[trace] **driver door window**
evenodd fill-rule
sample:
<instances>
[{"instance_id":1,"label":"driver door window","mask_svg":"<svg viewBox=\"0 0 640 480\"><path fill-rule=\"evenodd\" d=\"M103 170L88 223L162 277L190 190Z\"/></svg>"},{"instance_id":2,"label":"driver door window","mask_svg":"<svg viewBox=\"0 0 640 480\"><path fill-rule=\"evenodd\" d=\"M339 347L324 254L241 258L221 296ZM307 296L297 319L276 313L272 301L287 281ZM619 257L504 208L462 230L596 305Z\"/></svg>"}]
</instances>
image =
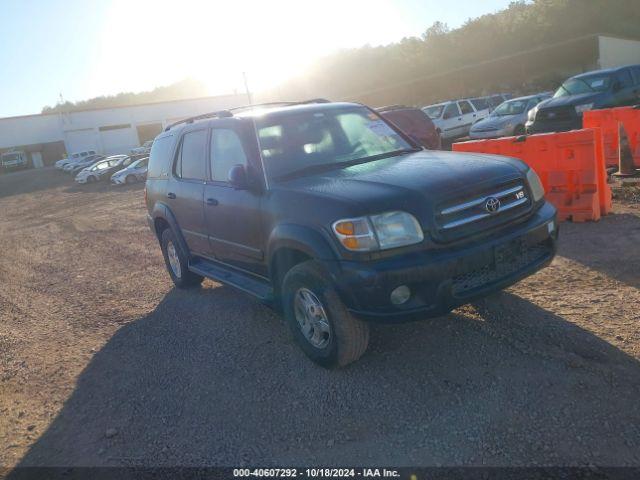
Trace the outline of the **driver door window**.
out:
<instances>
[{"instance_id":1,"label":"driver door window","mask_svg":"<svg viewBox=\"0 0 640 480\"><path fill-rule=\"evenodd\" d=\"M450 119L459 116L459 112L458 108L456 104L449 104L445 109L443 116L444 119Z\"/></svg>"},{"instance_id":2,"label":"driver door window","mask_svg":"<svg viewBox=\"0 0 640 480\"><path fill-rule=\"evenodd\" d=\"M450 103L445 109L443 116L444 121L443 124L443 133L445 138L449 138L457 136L461 132L462 128L462 117L460 116L460 112L456 103Z\"/></svg>"},{"instance_id":3,"label":"driver door window","mask_svg":"<svg viewBox=\"0 0 640 480\"><path fill-rule=\"evenodd\" d=\"M247 158L239 136L233 129L213 129L210 142L210 153L211 177L214 181L227 183L229 172L234 165L247 165Z\"/></svg>"}]
</instances>

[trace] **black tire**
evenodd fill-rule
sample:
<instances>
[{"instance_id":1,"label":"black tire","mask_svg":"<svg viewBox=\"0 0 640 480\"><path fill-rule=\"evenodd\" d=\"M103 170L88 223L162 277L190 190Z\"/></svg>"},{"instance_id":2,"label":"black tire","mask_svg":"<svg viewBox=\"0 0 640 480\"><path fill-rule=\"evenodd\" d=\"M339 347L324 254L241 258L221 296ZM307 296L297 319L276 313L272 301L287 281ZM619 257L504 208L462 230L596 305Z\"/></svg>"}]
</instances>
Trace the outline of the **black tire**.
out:
<instances>
[{"instance_id":1,"label":"black tire","mask_svg":"<svg viewBox=\"0 0 640 480\"><path fill-rule=\"evenodd\" d=\"M96 182L96 178L92 175L88 177L87 178L87 183L94 183Z\"/></svg>"},{"instance_id":2,"label":"black tire","mask_svg":"<svg viewBox=\"0 0 640 480\"><path fill-rule=\"evenodd\" d=\"M522 125L517 125L514 129L514 130L513 136L521 136L526 134L526 131L524 126Z\"/></svg>"},{"instance_id":3,"label":"black tire","mask_svg":"<svg viewBox=\"0 0 640 480\"><path fill-rule=\"evenodd\" d=\"M200 285L204 278L188 270L188 256L182 251L174 233L169 227L161 233L161 247L167 270L175 286L179 288L189 288ZM172 247L176 257L179 262L179 267L177 272L174 271L169 258Z\"/></svg>"},{"instance_id":4,"label":"black tire","mask_svg":"<svg viewBox=\"0 0 640 480\"><path fill-rule=\"evenodd\" d=\"M327 276L316 261L308 261L297 265L287 272L282 283L282 299L284 315L294 338L296 342L306 355L314 362L326 368L344 366L357 360L363 355L367 348L369 340L369 328L368 324L356 318L349 313L336 292ZM294 301L295 297L301 290L313 292L315 298L319 301L330 325L330 332L327 336L327 344L321 347L315 346L307 339L296 316Z\"/></svg>"},{"instance_id":5,"label":"black tire","mask_svg":"<svg viewBox=\"0 0 640 480\"><path fill-rule=\"evenodd\" d=\"M131 184L135 183L136 179L135 176L131 175L127 175L125 179L125 183L127 184Z\"/></svg>"}]
</instances>

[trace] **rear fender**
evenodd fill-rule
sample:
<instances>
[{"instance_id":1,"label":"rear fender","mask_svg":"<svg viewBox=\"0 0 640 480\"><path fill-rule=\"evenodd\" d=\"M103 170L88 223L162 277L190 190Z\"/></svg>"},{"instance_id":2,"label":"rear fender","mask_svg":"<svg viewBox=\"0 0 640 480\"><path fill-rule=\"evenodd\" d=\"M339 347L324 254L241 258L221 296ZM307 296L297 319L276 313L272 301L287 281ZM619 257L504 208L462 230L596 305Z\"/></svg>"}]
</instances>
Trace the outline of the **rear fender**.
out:
<instances>
[{"instance_id":1,"label":"rear fender","mask_svg":"<svg viewBox=\"0 0 640 480\"><path fill-rule=\"evenodd\" d=\"M165 220L175 235L179 246L186 255L190 258L190 251L180 229L174 214L166 204L158 202L154 207L151 216L155 222L158 218ZM157 237L159 241L161 240L159 232L155 231Z\"/></svg>"}]
</instances>

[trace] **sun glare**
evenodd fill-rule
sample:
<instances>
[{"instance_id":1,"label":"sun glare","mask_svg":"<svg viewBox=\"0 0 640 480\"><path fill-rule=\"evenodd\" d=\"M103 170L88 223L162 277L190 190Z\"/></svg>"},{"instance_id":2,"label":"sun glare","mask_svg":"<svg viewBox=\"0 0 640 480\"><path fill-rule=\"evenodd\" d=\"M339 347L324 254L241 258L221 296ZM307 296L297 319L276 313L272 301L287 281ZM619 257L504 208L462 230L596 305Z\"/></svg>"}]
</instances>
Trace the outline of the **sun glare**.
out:
<instances>
[{"instance_id":1,"label":"sun glare","mask_svg":"<svg viewBox=\"0 0 640 480\"><path fill-rule=\"evenodd\" d=\"M321 3L291 0L257 1L213 1L183 0L177 9L175 3L167 6L155 1L132 1L114 0L101 32L101 40L90 76L90 90L96 95L146 90L191 76L205 83L212 95L244 90L242 72L246 72L252 90L260 90L272 87L290 77L302 75L314 59L337 49L358 46L365 43L380 44L399 39L404 34L398 30L403 21L389 0L349 1L326 0Z\"/></svg>"}]
</instances>

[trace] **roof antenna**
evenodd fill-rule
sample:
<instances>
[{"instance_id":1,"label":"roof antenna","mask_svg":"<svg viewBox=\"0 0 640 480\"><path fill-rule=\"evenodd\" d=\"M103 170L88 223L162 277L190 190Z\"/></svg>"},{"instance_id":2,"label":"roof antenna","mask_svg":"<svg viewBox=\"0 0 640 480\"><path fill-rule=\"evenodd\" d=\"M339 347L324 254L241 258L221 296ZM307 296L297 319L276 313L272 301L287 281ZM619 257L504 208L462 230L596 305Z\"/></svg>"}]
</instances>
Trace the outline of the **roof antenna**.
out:
<instances>
[{"instance_id":1,"label":"roof antenna","mask_svg":"<svg viewBox=\"0 0 640 480\"><path fill-rule=\"evenodd\" d=\"M247 96L248 98L249 105L253 105L251 93L249 89L247 77L246 72L242 72L245 87Z\"/></svg>"}]
</instances>

